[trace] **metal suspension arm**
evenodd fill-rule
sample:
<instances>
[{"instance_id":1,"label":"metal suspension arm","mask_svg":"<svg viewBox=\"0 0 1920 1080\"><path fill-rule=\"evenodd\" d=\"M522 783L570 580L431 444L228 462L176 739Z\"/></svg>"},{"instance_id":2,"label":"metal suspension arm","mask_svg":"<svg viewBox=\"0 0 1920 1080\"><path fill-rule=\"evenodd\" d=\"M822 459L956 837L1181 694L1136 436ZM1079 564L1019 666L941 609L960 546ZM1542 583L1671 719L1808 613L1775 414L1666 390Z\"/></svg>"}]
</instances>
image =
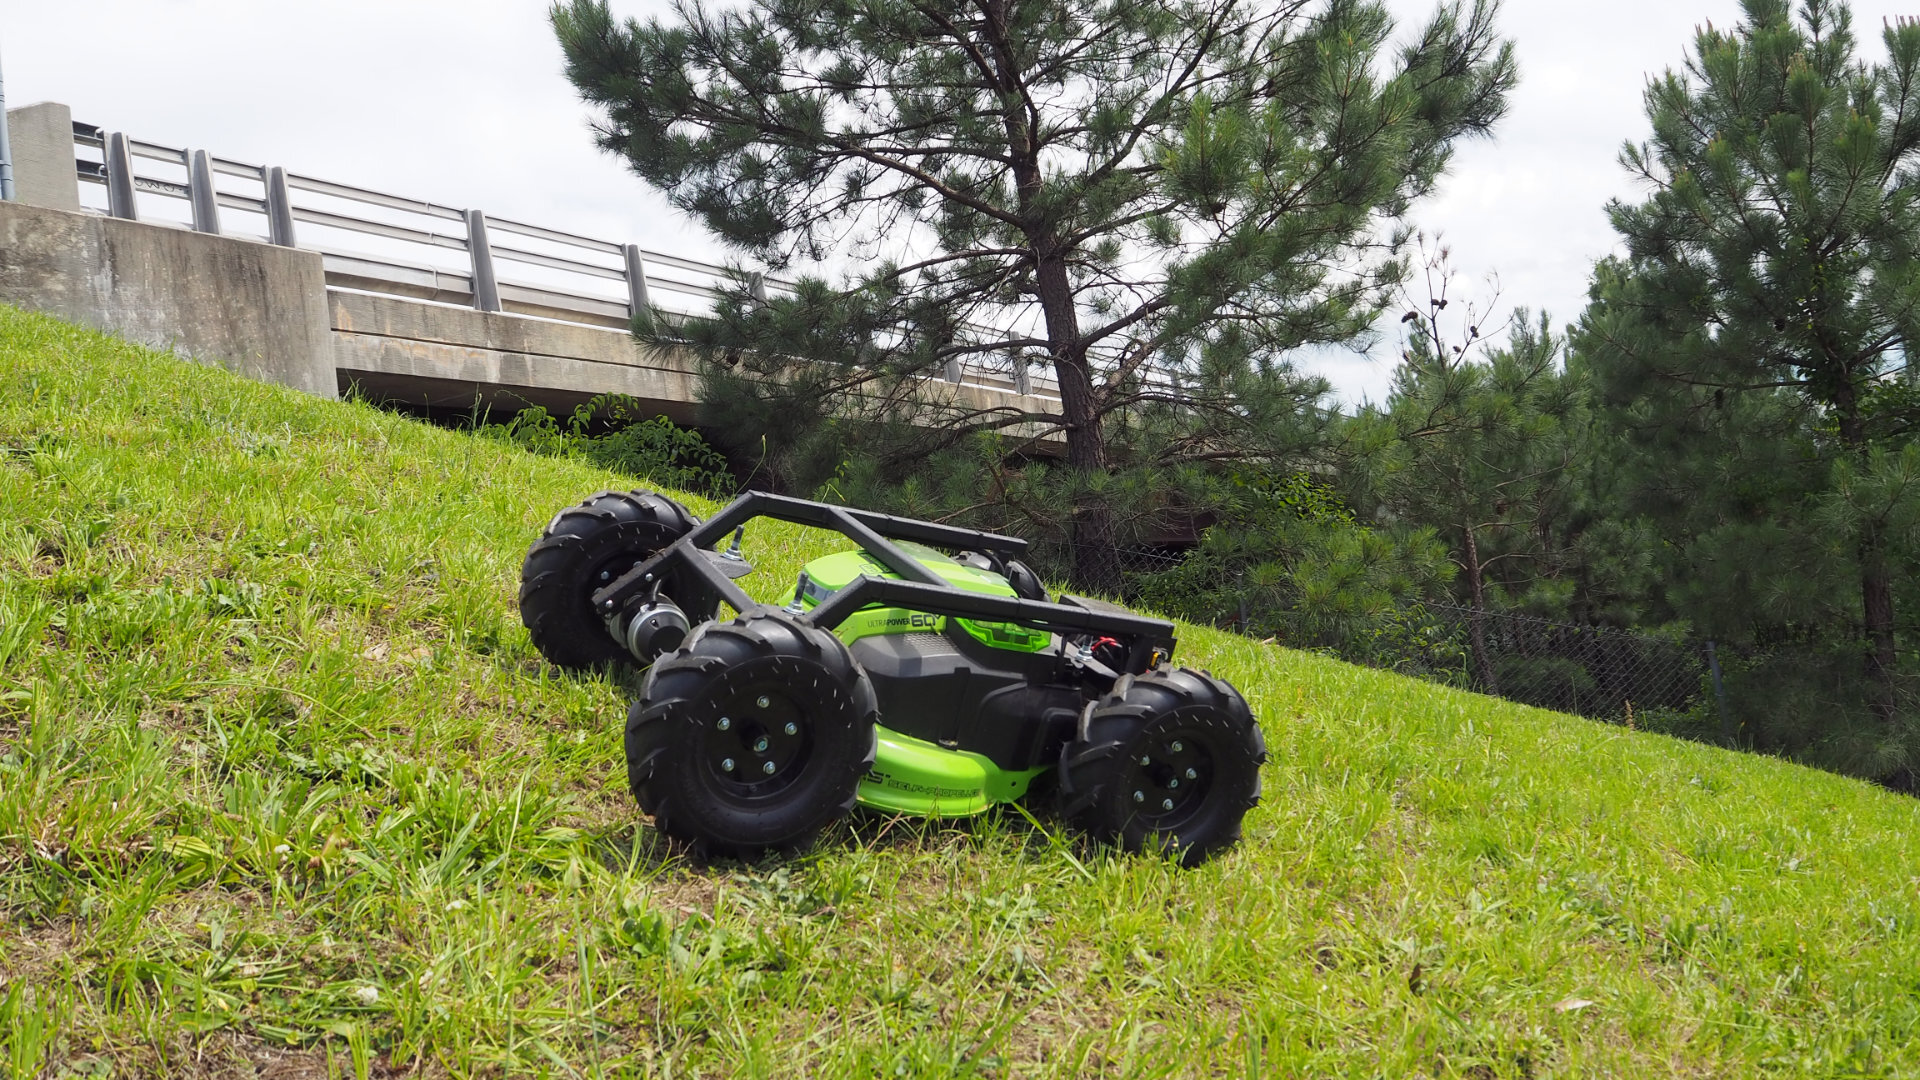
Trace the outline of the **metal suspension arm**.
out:
<instances>
[{"instance_id":1,"label":"metal suspension arm","mask_svg":"<svg viewBox=\"0 0 1920 1080\"><path fill-rule=\"evenodd\" d=\"M910 581L943 587L942 579L891 541L897 539L950 548L968 548L1015 556L1024 554L1029 546L1023 539L760 492L747 492L662 552L594 593L595 609L605 612L617 611L633 598L651 589L678 551L710 549L734 529L757 518L765 517L840 532L889 569ZM737 607L735 596L745 597L736 587L716 590L729 605ZM696 556L682 565L695 566L701 562Z\"/></svg>"},{"instance_id":2,"label":"metal suspension arm","mask_svg":"<svg viewBox=\"0 0 1920 1080\"><path fill-rule=\"evenodd\" d=\"M864 575L829 596L806 615L808 621L832 631L853 614L872 605L898 607L937 615L1008 622L1054 633L1094 633L1133 640L1127 669L1136 673L1146 670L1156 647L1171 655L1176 644L1172 622L1134 614L1091 610L1084 607L962 591L945 586L934 586Z\"/></svg>"}]
</instances>

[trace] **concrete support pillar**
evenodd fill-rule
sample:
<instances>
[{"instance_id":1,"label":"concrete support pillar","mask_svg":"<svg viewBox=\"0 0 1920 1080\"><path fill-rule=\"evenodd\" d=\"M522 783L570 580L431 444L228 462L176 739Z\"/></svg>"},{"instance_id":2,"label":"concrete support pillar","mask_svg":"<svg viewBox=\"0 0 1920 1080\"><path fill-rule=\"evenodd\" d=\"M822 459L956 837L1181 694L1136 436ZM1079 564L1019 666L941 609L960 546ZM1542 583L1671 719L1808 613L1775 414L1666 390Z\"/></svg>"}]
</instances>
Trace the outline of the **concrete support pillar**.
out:
<instances>
[{"instance_id":1,"label":"concrete support pillar","mask_svg":"<svg viewBox=\"0 0 1920 1080\"><path fill-rule=\"evenodd\" d=\"M42 102L6 111L17 200L27 204L71 211L81 210L71 110L65 104Z\"/></svg>"}]
</instances>

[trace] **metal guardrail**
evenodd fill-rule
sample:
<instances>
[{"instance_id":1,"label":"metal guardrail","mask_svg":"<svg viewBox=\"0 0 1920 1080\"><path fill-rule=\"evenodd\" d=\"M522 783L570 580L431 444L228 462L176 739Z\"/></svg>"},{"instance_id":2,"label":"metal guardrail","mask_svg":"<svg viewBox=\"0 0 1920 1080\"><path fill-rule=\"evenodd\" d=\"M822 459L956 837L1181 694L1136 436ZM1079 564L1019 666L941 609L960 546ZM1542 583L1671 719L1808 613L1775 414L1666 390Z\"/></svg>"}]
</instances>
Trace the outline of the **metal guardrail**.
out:
<instances>
[{"instance_id":1,"label":"metal guardrail","mask_svg":"<svg viewBox=\"0 0 1920 1080\"><path fill-rule=\"evenodd\" d=\"M706 308L736 277L729 267L485 214L482 210L456 208L211 155L205 151L154 144L76 121L73 129L78 179L106 189L108 215L139 221L139 194L186 202L186 221L161 221L216 235L242 236L320 253L329 286L581 324L624 329L637 312L655 308L688 315ZM991 392L1059 398L1057 380L1013 364L1012 372L975 359L948 364L945 380ZM747 283L757 298L795 288L794 281L753 273Z\"/></svg>"}]
</instances>

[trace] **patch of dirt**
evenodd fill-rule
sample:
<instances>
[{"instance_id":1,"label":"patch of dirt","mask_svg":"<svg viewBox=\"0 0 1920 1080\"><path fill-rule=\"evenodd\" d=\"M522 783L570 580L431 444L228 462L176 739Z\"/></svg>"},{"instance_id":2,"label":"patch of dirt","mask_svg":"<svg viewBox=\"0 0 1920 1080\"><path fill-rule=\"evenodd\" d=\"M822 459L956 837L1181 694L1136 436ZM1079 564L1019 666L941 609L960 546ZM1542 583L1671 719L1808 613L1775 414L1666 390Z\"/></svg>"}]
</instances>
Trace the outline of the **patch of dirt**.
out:
<instances>
[{"instance_id":1,"label":"patch of dirt","mask_svg":"<svg viewBox=\"0 0 1920 1080\"><path fill-rule=\"evenodd\" d=\"M259 1080L324 1080L329 1074L327 1054L317 1050L274 1050L263 1045L248 1056Z\"/></svg>"},{"instance_id":2,"label":"patch of dirt","mask_svg":"<svg viewBox=\"0 0 1920 1080\"><path fill-rule=\"evenodd\" d=\"M657 909L676 910L685 915L697 914L710 918L715 915L721 892L720 883L710 871L688 868L663 874L652 882L646 897L649 904ZM647 827L651 829L650 819Z\"/></svg>"},{"instance_id":3,"label":"patch of dirt","mask_svg":"<svg viewBox=\"0 0 1920 1080\"><path fill-rule=\"evenodd\" d=\"M59 959L70 956L75 938L69 925L63 922L35 925L13 922L6 913L0 911L0 984L17 982L32 985L47 981L58 966Z\"/></svg>"}]
</instances>

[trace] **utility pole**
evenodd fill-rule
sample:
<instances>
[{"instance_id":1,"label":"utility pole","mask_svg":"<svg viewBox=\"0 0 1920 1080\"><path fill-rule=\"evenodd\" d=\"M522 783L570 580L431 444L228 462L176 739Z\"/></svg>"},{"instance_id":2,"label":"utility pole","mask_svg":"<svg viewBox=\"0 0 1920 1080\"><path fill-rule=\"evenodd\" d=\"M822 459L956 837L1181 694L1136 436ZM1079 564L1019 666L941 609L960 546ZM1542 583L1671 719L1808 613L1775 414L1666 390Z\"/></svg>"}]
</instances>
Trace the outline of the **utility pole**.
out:
<instances>
[{"instance_id":1,"label":"utility pole","mask_svg":"<svg viewBox=\"0 0 1920 1080\"><path fill-rule=\"evenodd\" d=\"M6 116L4 85L4 77L0 74L0 200L11 201L15 200L15 188L11 153Z\"/></svg>"}]
</instances>

